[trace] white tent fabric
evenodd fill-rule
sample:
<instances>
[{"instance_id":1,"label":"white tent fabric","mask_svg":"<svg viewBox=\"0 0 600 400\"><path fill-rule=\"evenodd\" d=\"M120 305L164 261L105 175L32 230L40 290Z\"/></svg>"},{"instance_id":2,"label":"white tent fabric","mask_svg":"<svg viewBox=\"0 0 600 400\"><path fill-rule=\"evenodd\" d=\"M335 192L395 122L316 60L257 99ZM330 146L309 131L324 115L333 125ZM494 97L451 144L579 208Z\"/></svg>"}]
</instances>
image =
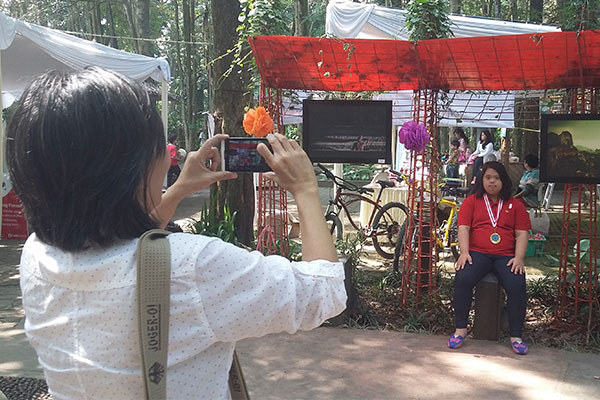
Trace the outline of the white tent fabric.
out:
<instances>
[{"instance_id":1,"label":"white tent fabric","mask_svg":"<svg viewBox=\"0 0 600 400\"><path fill-rule=\"evenodd\" d=\"M391 39L408 40L408 31L404 28L407 11L405 10L382 7L371 4L356 3L344 0L333 0L328 3L326 14L326 34L342 38L377 39ZM484 18L450 15L451 29L455 37L466 37L521 34L539 32L560 32L560 27L546 25L505 21Z\"/></svg>"},{"instance_id":2,"label":"white tent fabric","mask_svg":"<svg viewBox=\"0 0 600 400\"><path fill-rule=\"evenodd\" d=\"M0 12L0 51L2 51L2 84L3 106L8 107L20 94L34 76L49 70L56 69L60 70L82 68L86 66L93 65L116 71L135 80L140 81L150 77L158 82L164 81L170 81L170 71L168 62L163 58L154 58L126 52L83 39L52 29L24 22L7 16Z\"/></svg>"},{"instance_id":3,"label":"white tent fabric","mask_svg":"<svg viewBox=\"0 0 600 400\"><path fill-rule=\"evenodd\" d=\"M0 100L0 109L10 106L21 94L35 76L50 70L66 70L82 68L88 66L97 66L118 72L134 80L143 81L149 77L161 83L162 117L166 136L167 130L167 113L168 93L167 84L171 78L169 65L165 58L154 58L122 51L90 41L75 37L56 30L24 22L7 16L0 11L0 85L2 96ZM0 176L2 180L2 196L0 196L0 206L2 202L2 198L9 188L10 182L5 171L4 152L4 136L0 125ZM0 211L0 235L2 228L2 215Z\"/></svg>"},{"instance_id":4,"label":"white tent fabric","mask_svg":"<svg viewBox=\"0 0 600 400\"><path fill-rule=\"evenodd\" d=\"M514 92L472 92L450 91L445 98L438 99L438 126L453 126L489 128L514 128ZM392 117L393 125L401 125L405 122L414 118L412 109L414 93L410 90L393 91L373 96L373 100L392 100ZM323 93L295 91L294 96L283 96L283 125L302 123L302 100L307 98L318 99L323 98Z\"/></svg>"}]
</instances>

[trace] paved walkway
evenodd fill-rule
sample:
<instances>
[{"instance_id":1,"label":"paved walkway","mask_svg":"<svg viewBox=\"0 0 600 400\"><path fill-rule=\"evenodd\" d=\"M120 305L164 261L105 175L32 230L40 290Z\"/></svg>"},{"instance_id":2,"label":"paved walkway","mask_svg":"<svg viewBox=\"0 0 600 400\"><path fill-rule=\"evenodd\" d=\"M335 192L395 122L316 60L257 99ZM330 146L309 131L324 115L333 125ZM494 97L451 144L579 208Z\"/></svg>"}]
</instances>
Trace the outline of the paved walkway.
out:
<instances>
[{"instance_id":1,"label":"paved walkway","mask_svg":"<svg viewBox=\"0 0 600 400\"><path fill-rule=\"evenodd\" d=\"M241 341L238 345L238 351L252 399L424 399L455 398L574 400L600 399L600 356L532 346L529 356L518 356L513 354L506 343L468 340L461 350L453 351L446 348L446 337L383 331L331 328L320 328L310 332L303 332L293 335L281 334ZM18 280L18 265L22 243L17 241L0 241L0 376L43 377L43 372L23 332L23 318ZM199 193L181 206L175 219L196 213L207 198L207 192Z\"/></svg>"}]
</instances>

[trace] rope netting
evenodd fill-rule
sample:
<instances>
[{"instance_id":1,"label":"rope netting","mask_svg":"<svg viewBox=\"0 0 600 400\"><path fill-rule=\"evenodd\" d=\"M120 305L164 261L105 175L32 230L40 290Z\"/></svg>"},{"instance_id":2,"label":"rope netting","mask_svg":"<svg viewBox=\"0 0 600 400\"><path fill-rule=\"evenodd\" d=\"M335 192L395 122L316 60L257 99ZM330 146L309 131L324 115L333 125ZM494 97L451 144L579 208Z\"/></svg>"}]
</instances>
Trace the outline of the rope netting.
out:
<instances>
[{"instance_id":1,"label":"rope netting","mask_svg":"<svg viewBox=\"0 0 600 400\"><path fill-rule=\"evenodd\" d=\"M404 235L403 267L401 287L402 303L407 304L409 295L414 295L417 303L421 301L425 294L430 304L437 285L436 279L437 263L436 241L437 179L438 171L441 166L438 152L437 117L437 103L438 91L423 90L415 93L413 108L413 121L425 124L430 135L430 141L426 149L421 152L412 152L408 186L408 204L409 214Z\"/></svg>"},{"instance_id":2,"label":"rope netting","mask_svg":"<svg viewBox=\"0 0 600 400\"><path fill-rule=\"evenodd\" d=\"M256 209L257 223L257 250L265 254L279 254L285 257L289 254L288 227L287 192L274 182L264 178L262 173L258 175L257 190L257 205ZM259 104L265 107L273 119L278 133L284 134L281 90L270 89L261 85Z\"/></svg>"}]
</instances>

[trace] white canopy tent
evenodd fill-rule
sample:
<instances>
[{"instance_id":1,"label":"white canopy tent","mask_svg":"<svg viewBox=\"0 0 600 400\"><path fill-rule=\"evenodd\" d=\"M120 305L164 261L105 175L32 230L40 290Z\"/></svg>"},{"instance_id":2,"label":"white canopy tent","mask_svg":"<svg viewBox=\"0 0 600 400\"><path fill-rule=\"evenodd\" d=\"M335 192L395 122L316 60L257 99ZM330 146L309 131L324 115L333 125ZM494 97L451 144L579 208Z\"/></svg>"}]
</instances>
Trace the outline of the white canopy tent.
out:
<instances>
[{"instance_id":1,"label":"white canopy tent","mask_svg":"<svg viewBox=\"0 0 600 400\"><path fill-rule=\"evenodd\" d=\"M170 79L170 70L168 62L163 58L153 58L119 50L90 41L72 36L59 31L11 18L0 11L0 87L2 95L0 102L0 109L7 107L15 101L35 76L50 70L66 70L77 69L92 65L116 71L137 81L142 81L150 77L161 84L162 117L166 135L167 125L168 83ZM4 133L0 123L0 175L3 179L3 189L0 201L0 207L7 183L4 178ZM0 234L2 217L0 212Z\"/></svg>"},{"instance_id":2,"label":"white canopy tent","mask_svg":"<svg viewBox=\"0 0 600 400\"><path fill-rule=\"evenodd\" d=\"M382 7L372 4L364 4L343 0L332 0L328 4L326 12L326 34L342 38L377 39L389 39L408 40L408 31L404 28L407 10ZM505 21L479 17L473 17L450 15L451 29L455 37L463 37L486 36L520 34L546 32L561 32L559 27L546 25Z\"/></svg>"}]
</instances>

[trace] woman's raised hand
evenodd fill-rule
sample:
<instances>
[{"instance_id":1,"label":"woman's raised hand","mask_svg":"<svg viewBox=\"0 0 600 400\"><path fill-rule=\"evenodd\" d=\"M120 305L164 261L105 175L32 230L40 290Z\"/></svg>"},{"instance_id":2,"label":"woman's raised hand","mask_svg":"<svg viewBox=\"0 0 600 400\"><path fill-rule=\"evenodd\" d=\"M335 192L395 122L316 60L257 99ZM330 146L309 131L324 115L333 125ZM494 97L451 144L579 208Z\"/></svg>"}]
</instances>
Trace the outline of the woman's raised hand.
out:
<instances>
[{"instance_id":1,"label":"woman's raised hand","mask_svg":"<svg viewBox=\"0 0 600 400\"><path fill-rule=\"evenodd\" d=\"M257 150L264 158L273 171L264 174L265 177L276 182L285 189L289 191L295 196L305 191L317 192L317 184L315 174L310 160L306 154L296 141L287 138L280 134L268 134L267 139L272 148L272 152L265 144L259 144Z\"/></svg>"},{"instance_id":2,"label":"woman's raised hand","mask_svg":"<svg viewBox=\"0 0 600 400\"><path fill-rule=\"evenodd\" d=\"M175 184L184 191L186 195L205 188L218 181L233 179L237 177L236 173L218 170L221 160L219 148L220 143L230 136L223 134L218 134L209 139L201 146L199 150L188 153L188 155L182 170Z\"/></svg>"}]
</instances>

